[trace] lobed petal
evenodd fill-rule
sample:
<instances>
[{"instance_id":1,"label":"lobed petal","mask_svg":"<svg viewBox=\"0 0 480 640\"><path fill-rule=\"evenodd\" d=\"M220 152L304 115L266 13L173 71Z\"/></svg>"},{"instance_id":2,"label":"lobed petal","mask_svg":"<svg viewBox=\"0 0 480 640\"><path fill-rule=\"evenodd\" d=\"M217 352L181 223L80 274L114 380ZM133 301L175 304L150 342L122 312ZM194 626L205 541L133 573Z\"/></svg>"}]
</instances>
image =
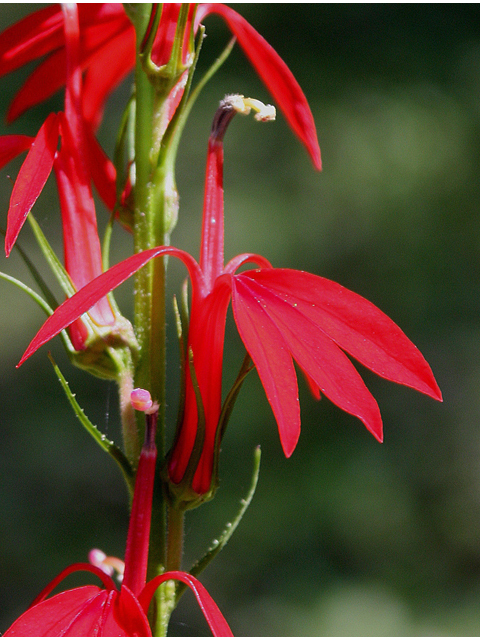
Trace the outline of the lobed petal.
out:
<instances>
[{"instance_id":1,"label":"lobed petal","mask_svg":"<svg viewBox=\"0 0 480 640\"><path fill-rule=\"evenodd\" d=\"M8 135L0 137L0 168L2 168L14 158L24 151L28 150L36 138L24 135Z\"/></svg>"},{"instance_id":2,"label":"lobed petal","mask_svg":"<svg viewBox=\"0 0 480 640\"><path fill-rule=\"evenodd\" d=\"M8 73L37 58L42 56L63 45L63 16L59 6L50 6L28 15L2 32L0 40L0 76Z\"/></svg>"},{"instance_id":3,"label":"lobed petal","mask_svg":"<svg viewBox=\"0 0 480 640\"><path fill-rule=\"evenodd\" d=\"M184 572L178 571L170 571L154 578L146 585L139 597L139 601L145 611L147 611L154 593L159 586L164 582L170 580L178 580L183 582L191 588L210 628L215 637L234 637L229 626L215 602L203 585L194 577Z\"/></svg>"},{"instance_id":4,"label":"lobed petal","mask_svg":"<svg viewBox=\"0 0 480 640\"><path fill-rule=\"evenodd\" d=\"M109 210L113 212L116 202L116 170L113 164L101 146L90 127L87 124L84 129L85 135L86 154L88 158L88 165L91 177L98 193Z\"/></svg>"},{"instance_id":5,"label":"lobed petal","mask_svg":"<svg viewBox=\"0 0 480 640\"><path fill-rule=\"evenodd\" d=\"M87 312L102 298L115 288L124 282L152 259L161 255L172 255L182 260L187 267L194 286L195 290L201 289L203 285L203 279L198 266L194 259L186 252L170 247L159 246L133 255L112 267L92 280L70 298L63 302L47 320L33 339L19 362L18 367L39 348L79 318L82 314Z\"/></svg>"},{"instance_id":6,"label":"lobed petal","mask_svg":"<svg viewBox=\"0 0 480 640\"><path fill-rule=\"evenodd\" d=\"M132 593L124 586L121 591L102 589L96 586L85 586L63 592L32 607L16 620L4 635L8 637L147 637L152 635L144 611Z\"/></svg>"},{"instance_id":7,"label":"lobed petal","mask_svg":"<svg viewBox=\"0 0 480 640\"><path fill-rule=\"evenodd\" d=\"M226 316L231 294L231 277L225 276L217 279L213 292L203 298L194 295L192 301L188 337L188 346L193 352L193 364L201 395L205 418L205 438L200 459L192 483L193 490L200 495L207 493L211 487L215 450L215 440L221 408L222 372ZM175 484L181 482L189 463L197 432L198 418L197 403L188 363L186 363L186 375L185 406L182 425L173 445L169 460L169 476Z\"/></svg>"},{"instance_id":8,"label":"lobed petal","mask_svg":"<svg viewBox=\"0 0 480 640\"><path fill-rule=\"evenodd\" d=\"M397 383L409 386L438 400L442 398L441 393L430 367L419 350L390 318L374 305L361 296L330 280L305 272L288 269L264 269L242 273L242 278L247 278L259 286L275 295L278 301L283 301L295 309L298 314L308 319L340 347L364 365L382 377Z\"/></svg>"},{"instance_id":9,"label":"lobed petal","mask_svg":"<svg viewBox=\"0 0 480 640\"><path fill-rule=\"evenodd\" d=\"M89 83L86 95L89 117L94 117L92 110L96 104L99 109L97 116L97 124L107 95L134 66L134 29L124 12L121 4L95 3L79 4L79 15L81 34L81 67L86 70L97 62L103 67L104 75L101 79L97 74L98 85L93 86ZM12 52L7 51L5 55L14 59L15 65L3 65L0 57L0 74L5 73L45 54L50 54L30 75L11 103L7 115L7 121L11 122L26 110L50 97L65 84L65 71L66 67L62 11L55 7L58 16L54 13L51 18L50 38L34 38L25 42L16 29L17 38L22 41ZM24 52L23 56L19 56L19 51ZM30 17L41 13L37 12ZM111 83L106 86L107 80Z\"/></svg>"},{"instance_id":10,"label":"lobed petal","mask_svg":"<svg viewBox=\"0 0 480 640\"><path fill-rule=\"evenodd\" d=\"M86 608L97 609L97 618L103 607L109 592L96 586L83 586L69 591L63 592L30 608L14 622L4 635L6 637L51 637L70 636L72 620L82 615ZM81 636L87 635L84 628Z\"/></svg>"},{"instance_id":11,"label":"lobed petal","mask_svg":"<svg viewBox=\"0 0 480 640\"><path fill-rule=\"evenodd\" d=\"M315 324L287 302L265 288L256 284L255 280L240 275L236 279L240 280L258 306L264 310L284 339L287 348L293 357L308 374L323 393L341 409L360 418L367 428L380 442L383 438L382 422L378 405L351 362L341 349Z\"/></svg>"},{"instance_id":12,"label":"lobed petal","mask_svg":"<svg viewBox=\"0 0 480 640\"><path fill-rule=\"evenodd\" d=\"M269 90L276 104L282 111L291 128L303 143L310 155L316 169L321 170L321 159L315 124L310 108L301 88L289 68L267 41L238 13L226 5L219 3L201 3L198 9L196 19L198 24L208 14L215 13L221 16L237 39L244 52L259 75Z\"/></svg>"},{"instance_id":13,"label":"lobed petal","mask_svg":"<svg viewBox=\"0 0 480 640\"><path fill-rule=\"evenodd\" d=\"M57 147L59 128L58 116L52 113L48 116L31 145L30 149L20 169L12 192L8 214L7 230L5 241L5 251L8 256L30 211L41 192L51 172Z\"/></svg>"},{"instance_id":14,"label":"lobed petal","mask_svg":"<svg viewBox=\"0 0 480 640\"><path fill-rule=\"evenodd\" d=\"M79 289L103 272L100 242L97 229L95 206L84 161L81 155L82 149L78 147L79 140L75 139L66 118L62 121L62 147L58 154L54 165L61 208L65 261L65 267L75 287ZM104 296L90 311L91 318L100 326L113 325L115 318L108 299ZM76 323L71 335L74 346L77 350L83 349L87 333L82 323Z\"/></svg>"},{"instance_id":15,"label":"lobed petal","mask_svg":"<svg viewBox=\"0 0 480 640\"><path fill-rule=\"evenodd\" d=\"M260 304L248 286L248 282L240 276L233 276L232 303L235 321L241 338L255 365L278 425L280 438L285 455L289 457L295 448L300 434L300 412L296 374L288 346L282 334L268 314L264 306Z\"/></svg>"},{"instance_id":16,"label":"lobed petal","mask_svg":"<svg viewBox=\"0 0 480 640\"><path fill-rule=\"evenodd\" d=\"M96 52L89 60L88 67L84 76L83 99L84 117L90 124L93 130L97 129L102 119L105 102L111 93L124 79L134 67L135 61L135 33L133 27L129 29L123 29L117 34L113 34L107 44Z\"/></svg>"}]
</instances>

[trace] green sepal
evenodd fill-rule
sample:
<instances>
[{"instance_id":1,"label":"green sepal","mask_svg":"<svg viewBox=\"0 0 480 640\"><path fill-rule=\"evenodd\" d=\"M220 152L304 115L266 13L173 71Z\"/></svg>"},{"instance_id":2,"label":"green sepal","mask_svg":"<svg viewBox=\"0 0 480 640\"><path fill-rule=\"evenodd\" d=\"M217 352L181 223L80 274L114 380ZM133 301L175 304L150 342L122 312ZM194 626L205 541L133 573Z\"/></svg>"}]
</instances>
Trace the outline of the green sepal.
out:
<instances>
[{"instance_id":1,"label":"green sepal","mask_svg":"<svg viewBox=\"0 0 480 640\"><path fill-rule=\"evenodd\" d=\"M162 10L156 2L152 7L152 11L148 28L148 32L142 43L140 55L143 69L150 82L154 88L158 97L166 97L170 91L180 79L181 75L191 67L191 59L184 63L182 62L184 37L190 7L190 3L182 3L177 22L173 44L169 61L165 64L158 66L154 63L151 55L161 17ZM189 46L192 46L193 37L192 32L189 37Z\"/></svg>"},{"instance_id":2,"label":"green sepal","mask_svg":"<svg viewBox=\"0 0 480 640\"><path fill-rule=\"evenodd\" d=\"M242 385L248 373L254 369L254 366L249 354L246 353L239 372L235 381L224 401L219 419L217 430L217 438L219 438L218 447L223 438L226 428Z\"/></svg>"},{"instance_id":3,"label":"green sepal","mask_svg":"<svg viewBox=\"0 0 480 640\"><path fill-rule=\"evenodd\" d=\"M183 420L185 400L186 378L187 345L189 321L188 298L188 279L185 279L182 288L182 292L180 300L181 304L179 308L176 296L174 296L173 303L179 348L180 356L180 388L175 436L177 436Z\"/></svg>"},{"instance_id":4,"label":"green sepal","mask_svg":"<svg viewBox=\"0 0 480 640\"><path fill-rule=\"evenodd\" d=\"M67 272L50 245L39 225L32 214L30 213L27 219L31 227L38 244L58 283L67 297L71 297L76 291L76 290Z\"/></svg>"},{"instance_id":5,"label":"green sepal","mask_svg":"<svg viewBox=\"0 0 480 640\"><path fill-rule=\"evenodd\" d=\"M115 215L123 227L131 233L133 233L134 220L134 204L133 199L134 177L135 135L135 123L136 101L135 94L132 94L123 113L122 119L117 136L113 159L113 161L116 171L116 194L117 202L115 208ZM125 188L130 180L132 190L126 199L122 199Z\"/></svg>"},{"instance_id":6,"label":"green sepal","mask_svg":"<svg viewBox=\"0 0 480 640\"><path fill-rule=\"evenodd\" d=\"M19 280L7 274L0 272L0 277L6 281L12 283L28 295L29 295L31 299L35 301L46 314L48 316L52 314L53 310L51 306L36 292ZM64 329L60 334L61 339L67 351L74 351L73 346L68 336L67 332Z\"/></svg>"},{"instance_id":7,"label":"green sepal","mask_svg":"<svg viewBox=\"0 0 480 640\"><path fill-rule=\"evenodd\" d=\"M130 491L133 495L134 483L135 479L133 469L130 463L122 451L99 430L88 418L76 400L75 395L71 391L68 383L49 352L48 356L58 377L58 379L65 393L68 400L81 424L103 450L111 456L119 466Z\"/></svg>"},{"instance_id":8,"label":"green sepal","mask_svg":"<svg viewBox=\"0 0 480 640\"><path fill-rule=\"evenodd\" d=\"M47 302L36 292L19 280L7 274L0 272L0 278L1 278L15 285L32 298L48 316L53 314L53 310Z\"/></svg>"},{"instance_id":9,"label":"green sepal","mask_svg":"<svg viewBox=\"0 0 480 640\"><path fill-rule=\"evenodd\" d=\"M19 242L15 242L14 249L19 253L35 282L36 282L45 298L46 302L51 310L47 313L50 315L59 305L54 295L37 269L24 250L20 246ZM0 233L5 236L5 230L0 228Z\"/></svg>"},{"instance_id":10,"label":"green sepal","mask_svg":"<svg viewBox=\"0 0 480 640\"><path fill-rule=\"evenodd\" d=\"M188 572L190 575L197 576L203 571L214 558L225 546L235 531L251 503L257 487L260 469L261 453L260 446L257 446L254 452L254 461L252 477L249 491L245 498L240 501L241 507L234 519L226 525L224 530L218 538L214 540L204 556L193 565ZM177 588L176 597L176 606L180 598L186 589L186 585L179 584Z\"/></svg>"},{"instance_id":11,"label":"green sepal","mask_svg":"<svg viewBox=\"0 0 480 640\"><path fill-rule=\"evenodd\" d=\"M165 133L162 149L165 149L165 154L168 155L168 162L172 165L174 161L181 136L189 115L196 101L204 87L224 63L230 54L236 41L235 37L231 39L220 55L214 62L191 92L190 91L193 78L193 73L196 67L202 43L204 38L205 28L200 24L197 36L197 44L195 56L182 99ZM160 155L159 164L163 161Z\"/></svg>"},{"instance_id":12,"label":"green sepal","mask_svg":"<svg viewBox=\"0 0 480 640\"><path fill-rule=\"evenodd\" d=\"M131 359L136 357L138 346L133 330L129 321L121 316L113 297L110 293L108 297L115 315L115 324L102 327L96 325L86 313L81 318L88 327L89 335L85 344L86 348L81 351L76 351L70 342L65 345L72 364L102 379L117 380ZM28 219L40 248L44 256L66 296L71 297L76 291L68 273L56 255L35 219L30 212ZM107 230L103 250L104 254L108 254L111 228L111 223Z\"/></svg>"}]
</instances>

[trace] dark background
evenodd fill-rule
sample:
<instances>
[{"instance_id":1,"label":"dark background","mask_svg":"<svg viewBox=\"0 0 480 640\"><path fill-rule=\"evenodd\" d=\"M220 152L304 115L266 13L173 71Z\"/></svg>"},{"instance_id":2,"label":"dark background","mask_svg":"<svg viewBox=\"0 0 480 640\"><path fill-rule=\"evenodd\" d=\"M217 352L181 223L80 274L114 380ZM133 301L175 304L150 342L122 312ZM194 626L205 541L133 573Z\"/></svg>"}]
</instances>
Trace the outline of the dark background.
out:
<instances>
[{"instance_id":1,"label":"dark background","mask_svg":"<svg viewBox=\"0 0 480 640\"><path fill-rule=\"evenodd\" d=\"M425 354L444 394L444 404L360 371L383 411L385 442L381 446L356 419L341 412L325 399L316 404L301 379L302 436L290 461L283 457L273 417L255 373L246 381L224 440L217 499L187 517L186 569L219 534L248 490L254 446L262 444L262 467L257 494L235 537L202 577L237 635L478 635L480 631L480 215L480 12L477 5L405 5L241 4L234 7L259 30L287 62L307 95L317 124L325 171L318 175L281 116L268 126L238 117L228 132L225 151L226 259L245 251L262 253L276 266L304 269L332 279L368 298L394 319ZM0 630L4 630L45 584L70 562L84 561L92 546L123 557L127 522L126 493L116 466L95 445L72 414L43 348L18 371L14 366L43 320L42 312L20 291L0 281ZM171 242L198 255L206 143L215 106L225 93L238 92L268 101L268 95L238 47L201 97L190 119L180 149L177 174L182 210ZM87 414L110 438L119 438L115 385L91 378L70 366L57 339L50 347ZM34 210L49 238L61 252L58 203L52 179ZM173 617L171 634L202 635L209 632L191 596L187 596ZM113 95L99 136L109 153L129 89L128 82ZM218 54L229 35L220 19L208 16L202 69ZM35 134L49 110L61 108L61 95L0 131ZM225 382L231 381L244 354L230 318L226 350ZM20 166L16 160L0 173L0 225L4 226L13 177ZM0 79L2 113L31 67ZM170 424L174 423L178 366L171 319L170 356ZM33 5L3 5L0 9L1 27L6 27L30 10ZM132 241L119 229L115 232L112 263L130 254ZM0 269L31 283L23 265L14 257L0 260ZM121 288L116 298L127 315L131 308L131 282ZM177 291L184 272L171 262L171 295ZM20 242L43 264L26 228ZM108 215L99 205L99 226L103 229Z\"/></svg>"}]
</instances>

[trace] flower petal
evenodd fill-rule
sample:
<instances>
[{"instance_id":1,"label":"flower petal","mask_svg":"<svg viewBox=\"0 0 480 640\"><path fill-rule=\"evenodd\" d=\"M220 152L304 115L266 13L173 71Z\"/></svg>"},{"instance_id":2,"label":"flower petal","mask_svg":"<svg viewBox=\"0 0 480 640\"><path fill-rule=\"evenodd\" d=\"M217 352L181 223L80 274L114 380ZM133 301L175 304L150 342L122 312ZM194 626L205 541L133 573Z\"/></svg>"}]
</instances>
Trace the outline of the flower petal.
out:
<instances>
[{"instance_id":1,"label":"flower petal","mask_svg":"<svg viewBox=\"0 0 480 640\"><path fill-rule=\"evenodd\" d=\"M30 148L35 139L34 137L22 135L9 135L0 137L0 168L4 166L22 152Z\"/></svg>"},{"instance_id":2,"label":"flower petal","mask_svg":"<svg viewBox=\"0 0 480 640\"><path fill-rule=\"evenodd\" d=\"M170 247L159 246L133 255L104 272L86 285L70 298L60 305L44 324L30 344L19 363L17 368L40 347L59 333L91 308L105 295L124 282L152 259L158 256L167 254L175 256L184 262L197 289L201 287L203 279L196 262L190 255L183 251Z\"/></svg>"},{"instance_id":3,"label":"flower petal","mask_svg":"<svg viewBox=\"0 0 480 640\"><path fill-rule=\"evenodd\" d=\"M11 195L5 244L6 255L9 255L28 214L36 201L46 182L51 171L57 146L59 126L59 121L57 115L52 113L48 117L40 129L20 169Z\"/></svg>"},{"instance_id":4,"label":"flower petal","mask_svg":"<svg viewBox=\"0 0 480 640\"><path fill-rule=\"evenodd\" d=\"M85 586L63 592L43 601L29 609L12 624L5 634L6 637L136 637L151 636L151 631L144 612L138 601L126 587L120 591L102 589L96 586Z\"/></svg>"},{"instance_id":5,"label":"flower petal","mask_svg":"<svg viewBox=\"0 0 480 640\"><path fill-rule=\"evenodd\" d=\"M210 138L208 144L207 164L203 210L202 239L200 258L200 265L210 292L213 288L215 280L222 272L224 267L224 223L223 182L223 144L214 139Z\"/></svg>"},{"instance_id":6,"label":"flower petal","mask_svg":"<svg viewBox=\"0 0 480 640\"><path fill-rule=\"evenodd\" d=\"M133 68L135 63L135 34L133 25L129 25L133 28L121 30L117 35L113 35L106 46L97 51L90 61L84 79L83 103L85 119L91 124L92 128L96 130L102 119L105 102L110 94Z\"/></svg>"},{"instance_id":7,"label":"flower petal","mask_svg":"<svg viewBox=\"0 0 480 640\"><path fill-rule=\"evenodd\" d=\"M217 279L213 292L202 299L193 292L188 336L188 347L193 352L193 364L201 395L205 418L205 439L202 449L202 453L192 483L193 490L200 495L210 491L215 451L215 440L221 408L222 370L226 316L231 294L231 277L225 276ZM169 475L174 483L179 483L183 478L189 462L197 432L198 419L197 402L188 364L186 362L186 377L185 404L182 425L172 447L169 459Z\"/></svg>"},{"instance_id":8,"label":"flower petal","mask_svg":"<svg viewBox=\"0 0 480 640\"><path fill-rule=\"evenodd\" d=\"M63 16L59 6L50 6L28 15L2 32L0 40L0 75L6 74L33 60L50 52L63 45Z\"/></svg>"},{"instance_id":9,"label":"flower petal","mask_svg":"<svg viewBox=\"0 0 480 640\"><path fill-rule=\"evenodd\" d=\"M287 457L292 454L300 434L300 412L296 374L288 347L283 336L269 316L264 307L260 305L245 281L239 276L233 276L232 306L238 331L256 367L278 425L282 446Z\"/></svg>"},{"instance_id":10,"label":"flower petal","mask_svg":"<svg viewBox=\"0 0 480 640\"><path fill-rule=\"evenodd\" d=\"M344 350L364 365L379 375L391 381L409 386L436 399L441 400L441 394L430 367L418 349L393 321L368 300L332 281L309 273L288 269L261 270L244 272L241 277L250 279L275 294L278 299L286 301L300 313L309 319Z\"/></svg>"},{"instance_id":11,"label":"flower petal","mask_svg":"<svg viewBox=\"0 0 480 640\"><path fill-rule=\"evenodd\" d=\"M107 637L113 637L122 635L124 637L151 637L152 633L145 613L137 599L127 586L122 585L120 593L116 592L111 604L111 608L108 614L105 618L102 630L102 636Z\"/></svg>"},{"instance_id":12,"label":"flower petal","mask_svg":"<svg viewBox=\"0 0 480 640\"><path fill-rule=\"evenodd\" d=\"M327 397L343 410L358 417L378 440L382 441L382 422L378 405L351 362L341 349L316 325L293 306L264 287L257 284L255 280L239 275L235 279L240 280L243 286L249 289L250 296L272 321L284 339L288 349L293 357L310 376Z\"/></svg>"},{"instance_id":13,"label":"flower petal","mask_svg":"<svg viewBox=\"0 0 480 640\"><path fill-rule=\"evenodd\" d=\"M70 633L72 620L77 616L82 615L86 607L91 606L98 618L102 610L109 592L96 586L84 586L61 593L30 608L14 622L4 635L6 637L53 637L76 635ZM82 629L83 633L78 635L86 636L85 629Z\"/></svg>"},{"instance_id":14,"label":"flower petal","mask_svg":"<svg viewBox=\"0 0 480 640\"><path fill-rule=\"evenodd\" d=\"M62 147L58 154L54 165L61 208L65 259L65 267L75 286L78 290L103 272L101 247L97 229L95 207L88 177L85 173L85 165L80 155L82 149L78 147L79 140L75 141L68 122L65 118L62 123ZM91 318L100 326L112 325L116 320L108 300L105 296L91 310ZM83 348L82 339L73 341L77 350Z\"/></svg>"},{"instance_id":15,"label":"flower petal","mask_svg":"<svg viewBox=\"0 0 480 640\"><path fill-rule=\"evenodd\" d=\"M164 582L170 580L178 580L183 582L191 588L209 625L212 632L215 637L234 637L230 628L215 602L203 585L194 577L184 572L178 571L170 571L154 578L147 584L138 599L144 610L147 611L154 593L158 587Z\"/></svg>"},{"instance_id":16,"label":"flower petal","mask_svg":"<svg viewBox=\"0 0 480 640\"><path fill-rule=\"evenodd\" d=\"M113 164L104 151L88 124L84 127L86 151L88 156L88 164L92 180L101 198L109 210L113 211L116 201L116 171Z\"/></svg>"},{"instance_id":17,"label":"flower petal","mask_svg":"<svg viewBox=\"0 0 480 640\"><path fill-rule=\"evenodd\" d=\"M246 20L231 8L221 3L203 3L199 5L196 19L199 23L207 14L215 13L221 16L235 36L247 57L269 90L275 102L283 112L290 126L306 147L316 168L321 170L321 159L315 124L309 105L298 83L285 63L271 46Z\"/></svg>"},{"instance_id":18,"label":"flower petal","mask_svg":"<svg viewBox=\"0 0 480 640\"><path fill-rule=\"evenodd\" d=\"M86 70L98 57L105 67L105 50L109 55L111 60L115 60L114 68L118 70L119 64L124 64L123 75L114 74L116 79L106 90L110 92L131 69L134 63L134 51L133 26L126 16L121 5L104 3L79 3L79 15L82 38L81 49L81 67ZM17 93L8 110L7 121L11 122L29 108L45 100L61 88L65 83L65 73L66 65L63 28L63 16L59 10L60 24L52 28L50 38L44 41L24 43L29 53L29 59L34 59L45 53L51 54L31 72L23 86ZM105 97L105 82L112 74L110 64L98 88L90 85L88 91L89 103L97 90L104 93L101 99L102 110ZM26 62L23 55L15 68ZM0 74L4 71L0 60ZM130 51L125 52L125 45L129 46ZM57 19L54 15L52 22ZM7 71L12 69L6 67Z\"/></svg>"}]
</instances>

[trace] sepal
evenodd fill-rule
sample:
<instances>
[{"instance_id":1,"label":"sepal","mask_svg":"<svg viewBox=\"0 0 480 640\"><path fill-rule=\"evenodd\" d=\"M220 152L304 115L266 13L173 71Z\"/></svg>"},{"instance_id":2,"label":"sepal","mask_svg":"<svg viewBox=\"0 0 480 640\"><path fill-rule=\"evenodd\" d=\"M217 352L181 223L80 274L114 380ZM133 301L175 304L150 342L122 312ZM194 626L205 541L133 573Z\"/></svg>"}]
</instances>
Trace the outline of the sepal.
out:
<instances>
[{"instance_id":1,"label":"sepal","mask_svg":"<svg viewBox=\"0 0 480 640\"><path fill-rule=\"evenodd\" d=\"M257 487L259 477L261 457L261 451L260 446L257 446L254 452L254 463L250 487L247 496L240 501L241 507L232 521L227 523L221 535L211 543L211 545L204 556L191 567L189 574L193 576L198 576L210 563L214 558L225 546L232 536L246 512L251 503ZM176 604L186 589L186 585L182 584L177 587L176 594Z\"/></svg>"}]
</instances>

